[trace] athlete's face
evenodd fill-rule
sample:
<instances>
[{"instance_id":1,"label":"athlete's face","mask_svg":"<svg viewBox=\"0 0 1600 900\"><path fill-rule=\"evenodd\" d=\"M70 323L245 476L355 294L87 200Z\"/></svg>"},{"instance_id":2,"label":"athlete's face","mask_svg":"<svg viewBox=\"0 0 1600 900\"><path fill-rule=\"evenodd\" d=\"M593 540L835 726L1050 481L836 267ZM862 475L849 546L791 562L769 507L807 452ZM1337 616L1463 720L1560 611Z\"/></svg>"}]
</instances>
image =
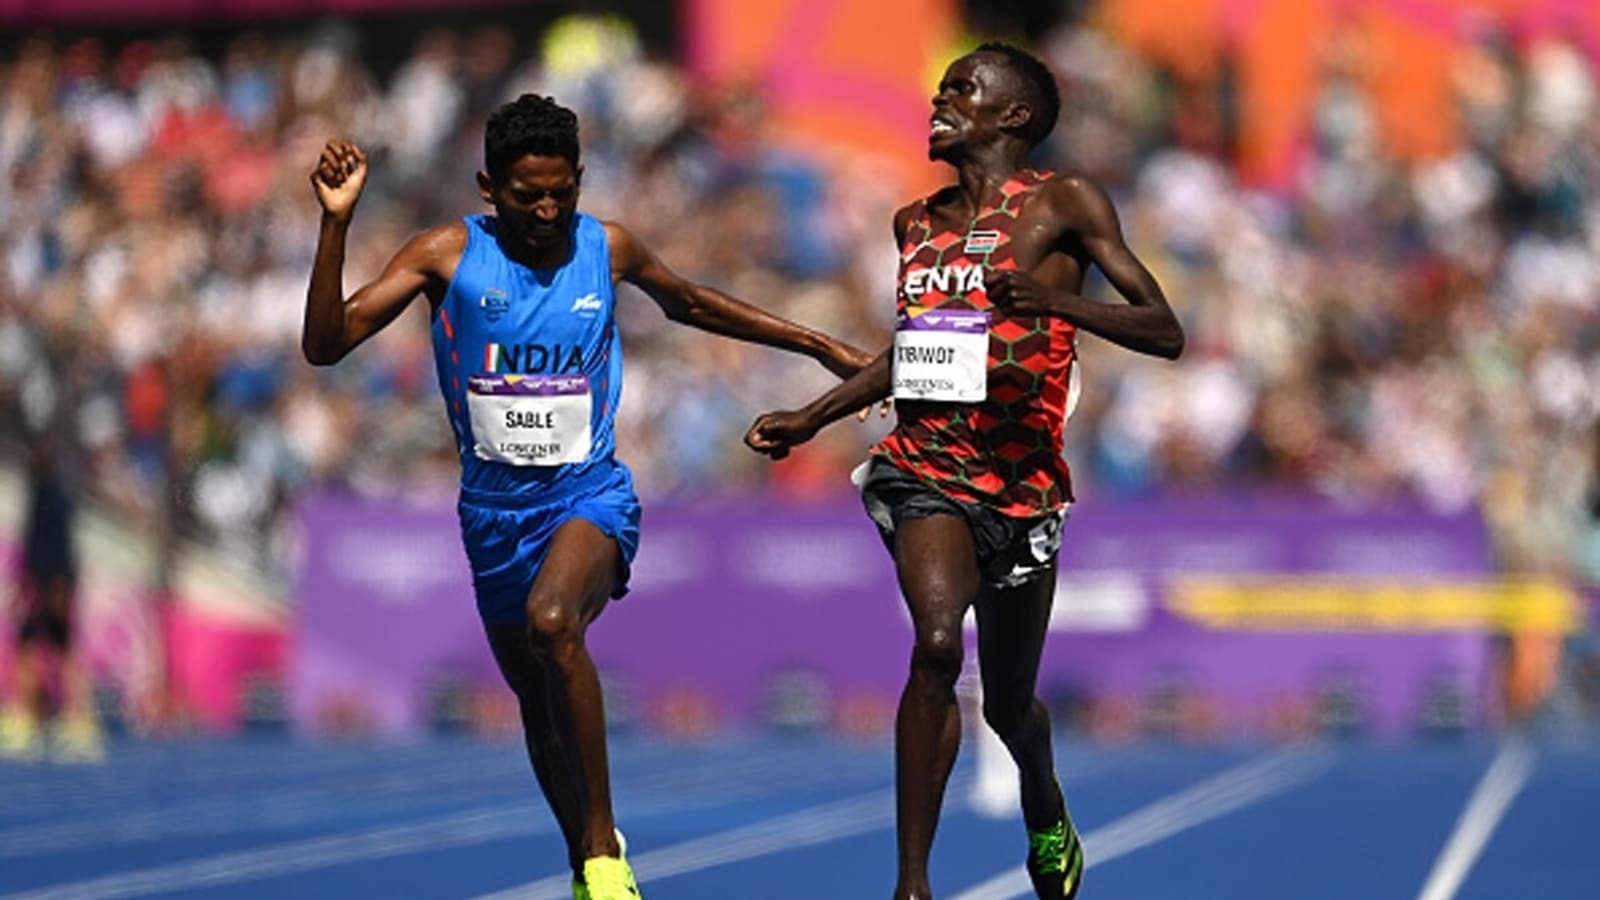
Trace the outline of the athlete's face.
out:
<instances>
[{"instance_id":1,"label":"athlete's face","mask_svg":"<svg viewBox=\"0 0 1600 900\"><path fill-rule=\"evenodd\" d=\"M947 69L932 100L933 110L928 141L930 160L953 161L959 159L965 151L995 138L1018 112L1014 80L1002 57L989 52L978 52L957 59Z\"/></svg>"},{"instance_id":2,"label":"athlete's face","mask_svg":"<svg viewBox=\"0 0 1600 900\"><path fill-rule=\"evenodd\" d=\"M513 244L521 244L539 253L561 248L567 239L577 207L582 169L563 157L524 155L508 168L502 179L496 181L486 173L479 173L480 191L484 200L494 206L502 239Z\"/></svg>"}]
</instances>

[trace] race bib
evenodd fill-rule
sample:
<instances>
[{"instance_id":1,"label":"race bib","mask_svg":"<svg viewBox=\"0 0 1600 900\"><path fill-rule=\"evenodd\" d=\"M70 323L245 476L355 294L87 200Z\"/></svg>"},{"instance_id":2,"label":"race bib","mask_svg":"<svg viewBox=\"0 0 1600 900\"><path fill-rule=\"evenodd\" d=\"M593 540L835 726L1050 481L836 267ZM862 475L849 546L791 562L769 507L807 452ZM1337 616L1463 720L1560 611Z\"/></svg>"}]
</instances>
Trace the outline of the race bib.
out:
<instances>
[{"instance_id":1,"label":"race bib","mask_svg":"<svg viewBox=\"0 0 1600 900\"><path fill-rule=\"evenodd\" d=\"M515 466L552 466L587 461L591 446L591 397L587 375L489 375L469 377L467 400L475 443L474 450L479 458Z\"/></svg>"},{"instance_id":2,"label":"race bib","mask_svg":"<svg viewBox=\"0 0 1600 900\"><path fill-rule=\"evenodd\" d=\"M961 310L930 310L918 316L901 315L896 331L893 373L893 394L896 399L962 402L977 402L986 399L989 313L983 311Z\"/></svg>"}]
</instances>

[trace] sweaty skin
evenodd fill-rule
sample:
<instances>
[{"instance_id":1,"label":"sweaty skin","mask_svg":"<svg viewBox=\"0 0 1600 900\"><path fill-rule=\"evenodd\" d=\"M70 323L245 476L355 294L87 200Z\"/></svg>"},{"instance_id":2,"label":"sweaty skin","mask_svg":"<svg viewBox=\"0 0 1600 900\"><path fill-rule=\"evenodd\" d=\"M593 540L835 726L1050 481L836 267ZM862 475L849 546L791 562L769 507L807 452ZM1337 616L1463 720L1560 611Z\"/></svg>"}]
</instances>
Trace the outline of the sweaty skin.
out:
<instances>
[{"instance_id":1,"label":"sweaty skin","mask_svg":"<svg viewBox=\"0 0 1600 900\"><path fill-rule=\"evenodd\" d=\"M894 900L924 900L932 896L927 864L946 785L959 746L960 720L954 687L963 663L962 620L975 607L985 720L1005 744L1018 768L1024 819L1031 834L1047 833L1066 821L1066 807L1055 775L1048 712L1033 693L1054 597L1055 570L1018 585L999 587L983 579L973 530L963 516L940 512L900 522L893 532L892 556L914 629L909 673L895 719L898 871ZM1008 229L1015 270L983 269L987 299L1006 317L1058 317L1079 329L1138 352L1173 360L1183 351L1184 334L1155 279L1125 244L1116 212L1102 188L1081 177L1061 173L1027 188L1018 216ZM1030 81L1013 48L982 48L951 63L932 102L928 156L954 166L957 180L927 201L928 234L965 234L980 212L997 208L1005 186L1027 169L1028 154L1053 125L1053 114L1040 114L1052 95ZM750 448L776 459L846 413L890 396L893 347L846 381L799 409L758 416L745 437ZM1030 872L1038 897L1075 894L1081 882L1081 847L1060 867ZM1090 266L1100 268L1123 302L1099 303L1080 293ZM895 246L904 248L921 201L900 208L894 219Z\"/></svg>"},{"instance_id":2,"label":"sweaty skin","mask_svg":"<svg viewBox=\"0 0 1600 900\"><path fill-rule=\"evenodd\" d=\"M583 518L572 517L555 529L527 596L524 623L484 622L489 642L504 677L519 698L528 752L539 784L563 832L576 879L587 877L590 865L620 856L611 803L604 719L598 673L586 647L586 632L617 590L622 557L617 540ZM349 140L334 140L325 146L310 179L322 211L317 249L308 285L302 341L303 356L315 366L333 365L393 321L419 295L436 309L442 304L468 243L468 226L459 220L425 230L405 243L375 279L346 296L341 278L348 230L368 176L367 154ZM617 222L604 222L613 282L634 283L672 320L712 333L807 355L841 377L852 375L872 360L869 355L827 335L770 314L708 286L688 281L663 264L633 233ZM477 175L478 194L494 209L498 247L508 259L534 270L551 270L567 264L575 254L572 225L579 201L582 168L566 156L529 153L512 160L497 177L486 171Z\"/></svg>"}]
</instances>

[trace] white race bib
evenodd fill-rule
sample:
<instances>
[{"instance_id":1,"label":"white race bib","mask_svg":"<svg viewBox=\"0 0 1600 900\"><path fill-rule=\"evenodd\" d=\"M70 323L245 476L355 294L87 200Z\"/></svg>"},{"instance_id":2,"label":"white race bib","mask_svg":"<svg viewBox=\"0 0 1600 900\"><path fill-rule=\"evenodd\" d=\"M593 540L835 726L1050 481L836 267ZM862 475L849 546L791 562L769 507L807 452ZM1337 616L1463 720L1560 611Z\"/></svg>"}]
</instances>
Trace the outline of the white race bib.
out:
<instances>
[{"instance_id":1,"label":"white race bib","mask_svg":"<svg viewBox=\"0 0 1600 900\"><path fill-rule=\"evenodd\" d=\"M586 461L591 449L591 397L587 375L494 375L470 376L467 398L477 457L514 466L552 466Z\"/></svg>"},{"instance_id":2,"label":"white race bib","mask_svg":"<svg viewBox=\"0 0 1600 900\"><path fill-rule=\"evenodd\" d=\"M896 332L893 365L893 394L896 399L962 402L966 403L983 401L986 397L989 341L989 314L983 311L935 309L916 316L901 315Z\"/></svg>"}]
</instances>

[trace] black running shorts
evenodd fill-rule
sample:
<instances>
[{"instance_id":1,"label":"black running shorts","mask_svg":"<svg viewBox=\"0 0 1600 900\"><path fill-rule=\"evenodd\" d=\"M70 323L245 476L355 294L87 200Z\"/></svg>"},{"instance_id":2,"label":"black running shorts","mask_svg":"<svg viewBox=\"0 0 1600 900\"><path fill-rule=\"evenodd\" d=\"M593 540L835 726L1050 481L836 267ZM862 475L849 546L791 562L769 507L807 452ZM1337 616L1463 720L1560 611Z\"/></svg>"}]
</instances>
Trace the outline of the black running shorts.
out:
<instances>
[{"instance_id":1,"label":"black running shorts","mask_svg":"<svg viewBox=\"0 0 1600 900\"><path fill-rule=\"evenodd\" d=\"M1068 511L1064 508L1058 513L1026 519L1007 516L990 508L950 498L932 485L881 458L871 459L861 488L864 506L892 553L895 529L903 522L939 514L956 515L967 522L972 533L983 578L993 587L1014 587L1034 581L1053 570L1061 541L1061 529Z\"/></svg>"}]
</instances>

